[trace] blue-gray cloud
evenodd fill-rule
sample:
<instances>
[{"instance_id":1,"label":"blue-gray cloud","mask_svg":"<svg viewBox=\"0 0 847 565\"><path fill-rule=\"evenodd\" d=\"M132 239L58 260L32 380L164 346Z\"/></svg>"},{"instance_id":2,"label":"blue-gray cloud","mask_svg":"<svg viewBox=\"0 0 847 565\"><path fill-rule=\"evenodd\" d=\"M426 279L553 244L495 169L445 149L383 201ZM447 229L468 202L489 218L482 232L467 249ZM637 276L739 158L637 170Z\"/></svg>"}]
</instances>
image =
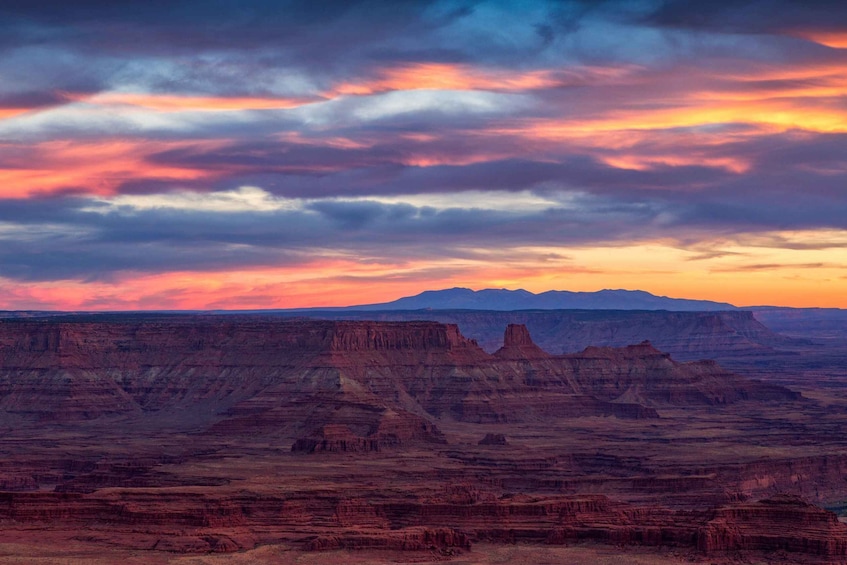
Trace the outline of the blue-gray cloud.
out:
<instances>
[{"instance_id":1,"label":"blue-gray cloud","mask_svg":"<svg viewBox=\"0 0 847 565\"><path fill-rule=\"evenodd\" d=\"M786 34L805 29L843 30L847 24L844 2L709 2L539 1L535 2L259 1L41 2L8 0L0 4L0 112L29 114L0 120L0 173L48 170L61 151L50 144L133 142L141 170L95 171L24 199L0 199L0 276L20 280L107 279L121 272L215 271L234 268L298 264L308 257L337 251L365 261L467 258L486 247L506 256L521 247L608 245L659 240L692 247L718 233L729 237L792 229L847 229L847 134L784 128L769 129L731 121L698 126L656 125L648 136L636 119L611 134L601 120L665 108L695 112L702 99L688 96L695 83L707 100L742 91L771 101L793 91L798 114L819 104L842 116L847 112L840 92L813 102L802 92L823 87L847 65L846 53ZM113 182L116 195L176 197L186 191L210 197L246 186L258 187L277 200L292 199L297 205L263 210L202 210L111 205L90 196L101 181ZM314 102L297 108L216 112L158 112L124 104L98 106L90 97L107 92L220 97L300 97ZM378 82L388 70L414 63L457 65L458 75L487 71L490 84L475 90L460 84L401 93L349 94L329 101L338 85ZM513 195L515 208L422 205L420 198L485 191ZM533 138L533 126L581 124L578 134ZM542 84L524 88L508 85L509 77L539 77ZM521 206L527 194L550 201L544 209ZM794 65L793 73L776 73L786 61ZM168 176L168 170L203 173Z\"/></svg>"}]
</instances>

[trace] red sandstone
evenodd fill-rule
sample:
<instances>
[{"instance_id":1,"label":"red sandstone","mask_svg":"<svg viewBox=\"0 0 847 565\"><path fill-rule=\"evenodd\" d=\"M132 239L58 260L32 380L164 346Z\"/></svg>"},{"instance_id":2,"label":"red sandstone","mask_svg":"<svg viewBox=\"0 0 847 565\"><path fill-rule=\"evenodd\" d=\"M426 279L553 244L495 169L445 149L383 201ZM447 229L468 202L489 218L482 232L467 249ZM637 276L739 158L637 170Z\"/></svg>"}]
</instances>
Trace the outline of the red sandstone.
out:
<instances>
[{"instance_id":1,"label":"red sandstone","mask_svg":"<svg viewBox=\"0 0 847 565\"><path fill-rule=\"evenodd\" d=\"M452 326L429 322L398 323L289 321L250 317L136 318L0 322L0 446L7 458L0 465L0 524L3 530L67 529L113 545L158 551L230 552L270 543L290 543L309 549L369 549L462 551L478 540L556 544L584 541L696 548L711 555L741 550L841 557L847 547L847 529L831 514L796 497L772 496L779 489L820 501L846 497L847 443L828 432L844 424L840 413L822 409L788 389L739 377L710 362L679 363L647 343L621 348L589 348L578 354L551 356L534 344L525 326L509 325L501 350L491 356Z\"/></svg>"}]
</instances>

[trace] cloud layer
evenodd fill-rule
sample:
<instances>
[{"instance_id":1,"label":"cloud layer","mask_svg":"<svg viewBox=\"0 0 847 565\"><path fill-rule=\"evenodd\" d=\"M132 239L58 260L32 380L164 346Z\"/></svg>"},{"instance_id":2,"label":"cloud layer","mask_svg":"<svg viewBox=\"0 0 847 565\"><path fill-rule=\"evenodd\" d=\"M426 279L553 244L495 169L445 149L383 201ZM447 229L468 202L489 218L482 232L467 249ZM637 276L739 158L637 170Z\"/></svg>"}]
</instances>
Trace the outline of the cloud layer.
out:
<instances>
[{"instance_id":1,"label":"cloud layer","mask_svg":"<svg viewBox=\"0 0 847 565\"><path fill-rule=\"evenodd\" d=\"M444 285L590 289L612 286L736 302L847 306L847 10L840 2L656 2L588 1L278 2L21 2L10 0L0 6L0 283L5 308L89 308L274 307L373 302Z\"/></svg>"}]
</instances>

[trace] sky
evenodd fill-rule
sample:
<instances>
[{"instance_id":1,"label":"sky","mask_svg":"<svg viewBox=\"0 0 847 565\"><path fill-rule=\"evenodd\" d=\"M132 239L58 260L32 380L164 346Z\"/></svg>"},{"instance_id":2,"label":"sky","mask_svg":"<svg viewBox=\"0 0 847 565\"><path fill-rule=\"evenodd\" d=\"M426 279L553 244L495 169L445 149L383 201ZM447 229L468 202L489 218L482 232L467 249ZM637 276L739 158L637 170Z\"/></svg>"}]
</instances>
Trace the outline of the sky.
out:
<instances>
[{"instance_id":1,"label":"sky","mask_svg":"<svg viewBox=\"0 0 847 565\"><path fill-rule=\"evenodd\" d=\"M662 295L718 300L740 305L847 306L847 3L836 1L570 1L346 1L148 0L144 2L4 0L0 4L0 309L119 310L330 306L382 302L432 289L455 287L590 291L606 288L640 289Z\"/></svg>"}]
</instances>

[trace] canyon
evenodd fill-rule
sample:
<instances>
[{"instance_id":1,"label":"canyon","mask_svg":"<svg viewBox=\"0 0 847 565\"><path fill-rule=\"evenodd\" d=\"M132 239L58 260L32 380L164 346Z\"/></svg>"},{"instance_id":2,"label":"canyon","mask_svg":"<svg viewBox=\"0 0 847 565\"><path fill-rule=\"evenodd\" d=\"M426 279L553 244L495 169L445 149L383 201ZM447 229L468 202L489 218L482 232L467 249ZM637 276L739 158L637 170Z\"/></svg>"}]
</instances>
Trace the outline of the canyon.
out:
<instances>
[{"instance_id":1,"label":"canyon","mask_svg":"<svg viewBox=\"0 0 847 565\"><path fill-rule=\"evenodd\" d=\"M727 359L738 357L767 357L783 351L808 345L810 340L799 335L790 336L775 332L760 322L751 311L734 310L722 311L576 310L525 310L503 311L465 310L404 310L344 311L317 310L308 312L310 318L336 320L420 321L425 320L457 325L463 334L477 341L484 350L492 353L503 345L503 328L509 324L521 324L528 328L539 347L553 354L576 353L590 346L621 347L648 340L658 348L680 360ZM277 312L277 316L300 317L298 312Z\"/></svg>"},{"instance_id":2,"label":"canyon","mask_svg":"<svg viewBox=\"0 0 847 565\"><path fill-rule=\"evenodd\" d=\"M199 554L237 556L284 547L289 554L338 556L338 552L450 562L515 545L523 550L620 551L636 560L730 562L739 556L785 563L847 562L847 528L831 510L847 500L847 442L840 433L847 421L847 403L839 395L807 394L766 379L741 376L710 360L682 361L646 341L553 354L535 341L532 327L519 323L502 324L497 350L487 351L455 324L435 321L325 320L252 315L80 314L0 320L0 564L6 543L31 552L41 543L67 544L91 552L143 552L152 563ZM745 321L759 332L753 339L793 347L799 343Z\"/></svg>"}]
</instances>

